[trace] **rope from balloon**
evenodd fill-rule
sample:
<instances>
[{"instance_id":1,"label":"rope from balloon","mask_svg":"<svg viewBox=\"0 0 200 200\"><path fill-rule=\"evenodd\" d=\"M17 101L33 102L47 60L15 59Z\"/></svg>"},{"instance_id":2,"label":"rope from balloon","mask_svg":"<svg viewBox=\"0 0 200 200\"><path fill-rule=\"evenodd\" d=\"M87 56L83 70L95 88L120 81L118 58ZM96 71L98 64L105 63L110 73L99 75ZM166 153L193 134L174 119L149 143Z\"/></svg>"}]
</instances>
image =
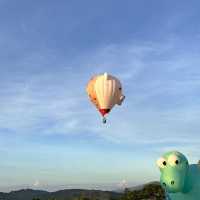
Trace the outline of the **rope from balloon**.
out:
<instances>
[{"instance_id":1,"label":"rope from balloon","mask_svg":"<svg viewBox=\"0 0 200 200\"><path fill-rule=\"evenodd\" d=\"M105 125L106 121L105 115L109 113L110 111L110 109L99 109L99 111L103 117L102 121Z\"/></svg>"}]
</instances>

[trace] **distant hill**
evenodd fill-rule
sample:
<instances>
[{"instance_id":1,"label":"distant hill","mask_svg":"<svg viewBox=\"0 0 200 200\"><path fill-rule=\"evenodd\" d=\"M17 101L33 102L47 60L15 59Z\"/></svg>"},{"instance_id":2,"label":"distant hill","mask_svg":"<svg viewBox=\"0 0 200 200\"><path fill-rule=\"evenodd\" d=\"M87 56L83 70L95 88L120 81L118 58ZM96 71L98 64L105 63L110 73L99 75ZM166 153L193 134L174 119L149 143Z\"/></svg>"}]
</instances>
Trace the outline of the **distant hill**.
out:
<instances>
[{"instance_id":1,"label":"distant hill","mask_svg":"<svg viewBox=\"0 0 200 200\"><path fill-rule=\"evenodd\" d=\"M54 192L41 191L39 190L23 189L25 190L13 191L9 193L0 193L0 200L30 200L39 198L41 200L48 200L52 199L61 200L74 200L80 198L78 197L83 197L85 198L102 200L119 199L121 195L120 193L110 191L92 190L71 189L62 190Z\"/></svg>"},{"instance_id":2,"label":"distant hill","mask_svg":"<svg viewBox=\"0 0 200 200\"><path fill-rule=\"evenodd\" d=\"M156 181L153 181L142 185L140 185L133 187L127 188L131 191L133 191L142 190L145 186L152 185L160 185L160 182Z\"/></svg>"},{"instance_id":3,"label":"distant hill","mask_svg":"<svg viewBox=\"0 0 200 200\"><path fill-rule=\"evenodd\" d=\"M48 192L44 191L35 190L29 189L25 189L17 191L12 191L9 193L0 193L0 200L29 200L29 199L31 200L36 197L39 196L48 195Z\"/></svg>"},{"instance_id":4,"label":"distant hill","mask_svg":"<svg viewBox=\"0 0 200 200\"><path fill-rule=\"evenodd\" d=\"M146 184L128 188L129 193L124 193L124 190L112 191L91 190L77 189L67 189L54 192L50 192L38 190L26 189L15 191L14 191L7 193L0 192L0 200L31 200L35 199L46 200L79 200L80 198L84 200L88 199L91 200L117 200L121 199L122 196L125 197L128 195L140 195L141 197L141 193L145 192L150 193L156 193L160 186L159 182L151 182ZM122 198L125 199L127 198Z\"/></svg>"},{"instance_id":5,"label":"distant hill","mask_svg":"<svg viewBox=\"0 0 200 200\"><path fill-rule=\"evenodd\" d=\"M153 182L148 182L148 183L135 186L126 188L130 191L135 191L142 190L145 186L152 185L152 184L155 185L160 185L160 182L156 181L151 181ZM114 192L123 193L124 191L124 189L119 189Z\"/></svg>"}]
</instances>

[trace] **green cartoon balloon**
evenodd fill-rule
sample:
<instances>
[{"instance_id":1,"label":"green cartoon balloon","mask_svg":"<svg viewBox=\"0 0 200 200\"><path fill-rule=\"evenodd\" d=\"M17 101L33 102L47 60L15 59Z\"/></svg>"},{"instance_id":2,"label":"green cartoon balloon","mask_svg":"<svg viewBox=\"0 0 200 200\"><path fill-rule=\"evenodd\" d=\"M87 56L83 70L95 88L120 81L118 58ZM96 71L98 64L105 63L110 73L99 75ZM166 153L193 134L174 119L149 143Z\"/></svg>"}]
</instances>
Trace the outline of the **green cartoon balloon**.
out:
<instances>
[{"instance_id":1,"label":"green cartoon balloon","mask_svg":"<svg viewBox=\"0 0 200 200\"><path fill-rule=\"evenodd\" d=\"M189 164L187 158L181 153L176 151L172 151L165 154L159 159L157 160L157 164L160 170L161 174L160 178L160 182L163 187L166 191L167 193L168 199L173 200L200 200L200 168L199 164Z\"/></svg>"}]
</instances>

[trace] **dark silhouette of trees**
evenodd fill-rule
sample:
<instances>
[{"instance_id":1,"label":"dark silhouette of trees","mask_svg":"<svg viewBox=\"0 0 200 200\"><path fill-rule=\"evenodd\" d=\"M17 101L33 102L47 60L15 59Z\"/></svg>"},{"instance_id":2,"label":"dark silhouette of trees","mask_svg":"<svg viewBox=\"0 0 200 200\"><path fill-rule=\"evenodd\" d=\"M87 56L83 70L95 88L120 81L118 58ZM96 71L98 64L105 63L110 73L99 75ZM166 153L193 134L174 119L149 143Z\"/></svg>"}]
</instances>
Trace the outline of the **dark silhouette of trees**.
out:
<instances>
[{"instance_id":1,"label":"dark silhouette of trees","mask_svg":"<svg viewBox=\"0 0 200 200\"><path fill-rule=\"evenodd\" d=\"M140 190L131 191L127 189L125 191L122 197L121 196L121 200L164 200L165 198L165 193L161 186L157 184L150 184L145 186L144 187L144 188Z\"/></svg>"}]
</instances>

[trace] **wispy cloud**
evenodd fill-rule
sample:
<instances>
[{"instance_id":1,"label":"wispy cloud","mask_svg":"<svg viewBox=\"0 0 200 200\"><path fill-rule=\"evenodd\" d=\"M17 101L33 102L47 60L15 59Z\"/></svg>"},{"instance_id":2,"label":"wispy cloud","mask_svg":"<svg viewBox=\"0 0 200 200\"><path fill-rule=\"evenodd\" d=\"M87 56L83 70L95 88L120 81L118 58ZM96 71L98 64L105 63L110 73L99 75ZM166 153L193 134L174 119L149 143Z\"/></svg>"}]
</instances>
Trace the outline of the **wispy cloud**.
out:
<instances>
[{"instance_id":1,"label":"wispy cloud","mask_svg":"<svg viewBox=\"0 0 200 200\"><path fill-rule=\"evenodd\" d=\"M38 187L40 184L40 183L37 179L33 184L34 187Z\"/></svg>"},{"instance_id":2,"label":"wispy cloud","mask_svg":"<svg viewBox=\"0 0 200 200\"><path fill-rule=\"evenodd\" d=\"M10 82L4 87L1 97L1 110L0 125L2 129L7 129L18 134L24 133L29 134L37 132L39 134L73 134L87 131L97 135L113 142L127 143L146 143L168 141L176 141L186 139L193 141L191 134L195 136L198 132L199 111L197 91L200 85L198 78L199 71L196 67L200 62L195 53L191 55L190 50L180 51L174 43L167 42L162 44L156 43L142 43L134 42L124 45L118 45L116 44L103 47L93 52L88 52L79 57L75 63L69 63L62 60L58 63L57 70L54 70L51 65L49 69L40 74L35 74L24 77L22 82ZM89 102L85 92L85 87L87 82L91 75L104 72L105 70L119 77L122 81L127 98L122 106L113 110L110 115L107 126L103 126L95 109ZM65 66L72 66L69 68L59 68L60 65Z\"/></svg>"},{"instance_id":3,"label":"wispy cloud","mask_svg":"<svg viewBox=\"0 0 200 200\"><path fill-rule=\"evenodd\" d=\"M198 3L170 3L157 2L144 7L144 1L121 3L115 3L115 10L112 2L102 1L98 5L95 1L91 6L91 1L86 1L77 7L77 3L63 1L59 3L33 2L10 3L4 0L0 1L0 22L1 26L0 35L0 152L2 160L0 178L0 186L8 185L12 188L10 184L32 187L34 182L39 180L39 187L52 188L57 184L73 187L83 184L88 187L95 183L97 187L111 183L117 185L122 180L140 182L158 178L159 174L154 163L158 156L168 150L176 149L186 154L191 162L196 162L199 156L200 139L199 134L200 108L199 89L200 85L199 32L199 16ZM109 115L107 124L103 126L99 113L89 101L85 91L85 86L92 75L106 71L118 77L122 82L126 99L121 107L116 106ZM85 181L89 177L90 183Z\"/></svg>"}]
</instances>

